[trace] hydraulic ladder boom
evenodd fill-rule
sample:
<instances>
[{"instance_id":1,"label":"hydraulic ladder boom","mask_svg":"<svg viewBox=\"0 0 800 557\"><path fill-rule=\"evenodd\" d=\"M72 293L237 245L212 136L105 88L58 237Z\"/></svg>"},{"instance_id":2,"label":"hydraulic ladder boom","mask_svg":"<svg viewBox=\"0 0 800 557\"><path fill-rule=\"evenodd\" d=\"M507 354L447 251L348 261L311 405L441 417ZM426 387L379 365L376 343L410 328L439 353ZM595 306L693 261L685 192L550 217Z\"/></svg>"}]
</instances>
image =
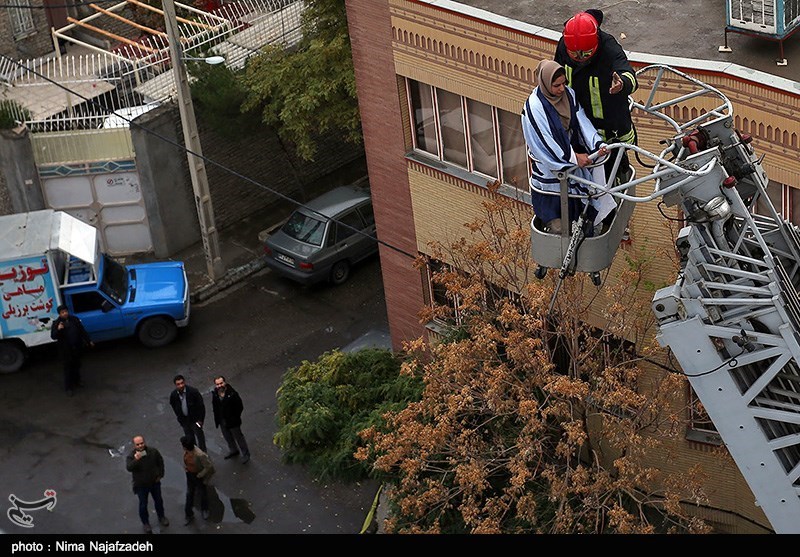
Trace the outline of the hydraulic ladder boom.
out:
<instances>
[{"instance_id":1,"label":"hydraulic ladder boom","mask_svg":"<svg viewBox=\"0 0 800 557\"><path fill-rule=\"evenodd\" d=\"M750 143L750 138L734 129L730 102L718 91L668 66L649 66L637 72L641 76L655 71L650 97L643 105L633 102L633 106L672 125L677 133L659 156L632 145L615 146L616 151L634 151L654 162L651 174L613 188L614 176L598 187L619 198L641 203L659 198L668 206L679 206L686 223L676 243L682 267L675 284L658 290L651 304L659 326L658 342L672 351L776 533L800 533L800 317L800 302L797 291L800 286L800 238L798 228L778 215L766 193L768 179ZM682 125L669 116L695 97L710 96L721 104ZM695 85L697 90L667 102L653 103L663 79L675 75ZM649 181L656 184L652 194L644 196L631 195L632 187ZM762 216L751 211L757 202Z\"/></svg>"}]
</instances>

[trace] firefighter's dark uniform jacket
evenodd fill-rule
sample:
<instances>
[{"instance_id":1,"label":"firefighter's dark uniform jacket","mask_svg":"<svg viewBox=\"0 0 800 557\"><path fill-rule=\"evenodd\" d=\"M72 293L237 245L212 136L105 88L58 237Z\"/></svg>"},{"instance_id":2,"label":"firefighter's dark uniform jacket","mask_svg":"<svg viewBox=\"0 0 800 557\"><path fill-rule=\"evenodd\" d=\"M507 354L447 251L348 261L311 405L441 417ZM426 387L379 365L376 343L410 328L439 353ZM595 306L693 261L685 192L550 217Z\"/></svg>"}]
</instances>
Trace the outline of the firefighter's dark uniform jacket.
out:
<instances>
[{"instance_id":1,"label":"firefighter's dark uniform jacket","mask_svg":"<svg viewBox=\"0 0 800 557\"><path fill-rule=\"evenodd\" d=\"M634 143L634 134L628 100L628 96L636 90L638 86L635 74L621 46L613 36L599 29L599 42L597 52L588 60L581 63L574 61L569 57L562 37L557 46L554 60L565 67L568 85L576 92L577 99L604 140L609 143L619 141L626 143ZM612 74L615 70L622 80L623 86L621 91L615 94L608 93L612 83Z\"/></svg>"}]
</instances>

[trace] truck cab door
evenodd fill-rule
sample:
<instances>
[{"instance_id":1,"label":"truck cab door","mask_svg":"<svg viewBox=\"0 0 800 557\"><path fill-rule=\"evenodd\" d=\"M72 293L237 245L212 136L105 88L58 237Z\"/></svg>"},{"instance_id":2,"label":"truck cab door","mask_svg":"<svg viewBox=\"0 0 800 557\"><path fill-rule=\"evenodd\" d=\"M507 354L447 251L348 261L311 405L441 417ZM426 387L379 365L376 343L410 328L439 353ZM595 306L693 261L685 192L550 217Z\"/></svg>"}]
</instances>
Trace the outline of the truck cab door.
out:
<instances>
[{"instance_id":1,"label":"truck cab door","mask_svg":"<svg viewBox=\"0 0 800 557\"><path fill-rule=\"evenodd\" d=\"M122 313L118 306L101 292L97 290L90 290L79 292L70 292L65 294L65 300L72 314L80 319L92 340L96 342L128 336L126 331Z\"/></svg>"}]
</instances>

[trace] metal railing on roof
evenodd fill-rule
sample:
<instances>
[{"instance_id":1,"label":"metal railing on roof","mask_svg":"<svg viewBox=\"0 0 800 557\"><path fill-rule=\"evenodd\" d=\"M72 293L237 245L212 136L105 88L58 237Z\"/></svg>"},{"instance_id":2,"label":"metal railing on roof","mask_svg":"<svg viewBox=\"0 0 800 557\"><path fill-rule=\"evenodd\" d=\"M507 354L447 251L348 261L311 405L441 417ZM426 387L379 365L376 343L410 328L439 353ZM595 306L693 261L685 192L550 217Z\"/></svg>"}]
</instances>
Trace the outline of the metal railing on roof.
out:
<instances>
[{"instance_id":1,"label":"metal railing on roof","mask_svg":"<svg viewBox=\"0 0 800 557\"><path fill-rule=\"evenodd\" d=\"M106 117L115 111L151 102L166 102L174 96L175 89L166 35L154 31L139 41L121 40L112 48L104 49L64 34L80 24L73 23L54 32L54 37L67 41L67 54L20 61L0 59L0 99L13 99L27 110L27 114L20 112L17 117L34 133L99 128ZM184 53L189 57L201 57L208 53L222 55L231 70L242 70L248 58L257 54L263 46L270 44L294 45L301 39L304 2L297 0L246 0L223 4L211 13L175 2L181 8L179 26ZM109 17L130 3L139 4L138 0L128 0L80 20L84 30L95 27L101 17Z\"/></svg>"}]
</instances>

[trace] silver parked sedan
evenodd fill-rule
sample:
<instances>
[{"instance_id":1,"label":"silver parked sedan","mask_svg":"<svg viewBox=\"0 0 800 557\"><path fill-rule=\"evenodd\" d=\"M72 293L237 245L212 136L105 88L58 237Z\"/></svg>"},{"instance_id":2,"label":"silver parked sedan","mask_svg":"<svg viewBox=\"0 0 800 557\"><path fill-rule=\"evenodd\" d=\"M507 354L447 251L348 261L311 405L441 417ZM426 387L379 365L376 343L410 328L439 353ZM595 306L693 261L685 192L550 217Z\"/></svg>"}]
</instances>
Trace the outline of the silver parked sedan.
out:
<instances>
[{"instance_id":1,"label":"silver parked sedan","mask_svg":"<svg viewBox=\"0 0 800 557\"><path fill-rule=\"evenodd\" d=\"M295 210L279 230L267 237L264 246L267 265L274 271L299 283L308 285L326 281L336 285L342 284L348 279L352 266L378 251L374 216L369 189L358 185L349 185L335 188Z\"/></svg>"}]
</instances>

